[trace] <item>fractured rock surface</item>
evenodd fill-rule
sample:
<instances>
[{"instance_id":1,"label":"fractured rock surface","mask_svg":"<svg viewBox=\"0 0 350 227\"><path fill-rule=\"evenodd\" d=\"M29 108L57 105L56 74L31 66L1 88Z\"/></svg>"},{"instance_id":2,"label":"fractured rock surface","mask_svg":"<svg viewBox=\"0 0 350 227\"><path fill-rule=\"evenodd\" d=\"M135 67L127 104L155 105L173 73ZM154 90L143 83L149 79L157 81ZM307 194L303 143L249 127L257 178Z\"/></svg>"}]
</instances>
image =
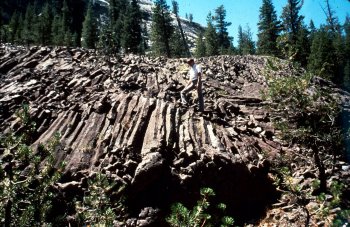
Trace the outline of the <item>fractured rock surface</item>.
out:
<instances>
[{"instance_id":1,"label":"fractured rock surface","mask_svg":"<svg viewBox=\"0 0 350 227\"><path fill-rule=\"evenodd\" d=\"M17 131L19 126L14 113L22 103L29 103L30 113L36 124L33 147L46 142L57 132L61 135L62 149L58 150L56 155L57 161L66 161L65 174L61 183L63 192L71 183L78 184L92 172L102 172L111 176L118 185L127 185L130 192L130 206L138 215L153 207L149 213L168 208L171 202L186 201L190 205L201 187L210 186L217 192L218 200L229 201L229 209L243 221L259 218L275 200L278 194L268 175L270 161L289 149L275 137L276 133L268 113L264 108L265 104L261 98L260 91L266 88L264 69L268 58L253 56L222 56L198 59L204 71L203 80L205 107L204 113L198 113L196 105L186 107L179 105L180 93L187 81L186 74L187 67L178 59L152 58L131 55L118 58L110 58L102 57L93 51L79 49L32 47L28 50L3 45L0 49L0 127L2 132ZM284 63L284 67L277 73L282 76L295 69ZM196 94L192 93L192 104L196 104Z\"/></svg>"}]
</instances>

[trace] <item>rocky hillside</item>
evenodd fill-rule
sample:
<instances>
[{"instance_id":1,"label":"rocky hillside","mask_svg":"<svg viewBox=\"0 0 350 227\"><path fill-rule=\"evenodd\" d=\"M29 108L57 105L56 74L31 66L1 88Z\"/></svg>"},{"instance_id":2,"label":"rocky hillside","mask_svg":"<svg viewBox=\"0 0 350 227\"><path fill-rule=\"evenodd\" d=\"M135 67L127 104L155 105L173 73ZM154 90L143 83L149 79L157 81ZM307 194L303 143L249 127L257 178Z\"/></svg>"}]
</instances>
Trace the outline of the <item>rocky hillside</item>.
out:
<instances>
[{"instance_id":1,"label":"rocky hillside","mask_svg":"<svg viewBox=\"0 0 350 227\"><path fill-rule=\"evenodd\" d=\"M75 211L67 204L77 195L83 195L86 188L86 181L96 173L106 173L118 187L125 187L129 211L123 220L116 221L116 225L133 226L163 225L170 206L173 202L180 201L189 206L194 205L201 187L213 187L217 200L227 203L229 213L235 218L236 224L251 223L255 225L259 223L289 225L297 223L316 223L320 220L317 215L311 215L302 208L317 206L316 199L308 199L301 207L294 195L286 194L276 186L272 166L278 166L283 156L293 157L293 179L307 192L318 173L311 154L301 153L300 145L287 143L279 140L279 132L274 128L270 114L266 107L267 103L261 99L261 91L267 88L265 69L268 58L255 56L221 56L198 59L205 73L203 80L205 107L204 113L198 113L196 105L186 107L179 105L180 92L186 83L186 65L179 59L152 58L132 55L108 59L92 51L80 49L33 47L29 49L1 45L0 50L0 129L4 134L21 130L15 111L25 102L30 105L30 115L37 125L32 146L35 150L40 143L45 143L58 131L61 145L55 154L57 163L62 161L66 163L63 175L55 187L61 198L57 205L57 212L66 214L68 222L74 223ZM328 179L349 179L349 168L345 162L336 162L337 171L328 171ZM286 76L298 72L287 62L279 61L279 68L274 72L274 76ZM343 100L350 100L347 92L333 88L337 94L341 91ZM111 199L117 199L116 190L111 190ZM196 96L194 92L191 104L195 103Z\"/></svg>"},{"instance_id":2,"label":"rocky hillside","mask_svg":"<svg viewBox=\"0 0 350 227\"><path fill-rule=\"evenodd\" d=\"M182 27L187 40L188 40L188 44L192 51L194 51L195 43L196 39L200 33L204 32L204 28L199 24L195 22L191 22L187 19L183 18L180 18L181 24ZM142 12L144 16L143 22L146 26L148 35L150 33L152 20L152 14L153 14L152 10L154 6L154 2L151 0L139 0L138 4L139 4L141 11ZM105 0L99 0L95 2L97 11L100 15L100 19L101 18L107 17L109 5L109 2ZM173 20L173 24L177 29L178 27L177 21L175 15L175 14L171 12L172 7L170 3L169 8Z\"/></svg>"}]
</instances>

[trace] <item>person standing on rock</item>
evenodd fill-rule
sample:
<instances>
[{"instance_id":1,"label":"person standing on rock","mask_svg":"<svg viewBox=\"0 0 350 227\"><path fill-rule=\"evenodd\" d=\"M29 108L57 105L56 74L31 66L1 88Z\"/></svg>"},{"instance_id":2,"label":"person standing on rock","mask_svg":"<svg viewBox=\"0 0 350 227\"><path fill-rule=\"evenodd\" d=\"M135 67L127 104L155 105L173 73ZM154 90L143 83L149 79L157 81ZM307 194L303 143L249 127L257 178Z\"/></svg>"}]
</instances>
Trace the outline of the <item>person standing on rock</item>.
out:
<instances>
[{"instance_id":1,"label":"person standing on rock","mask_svg":"<svg viewBox=\"0 0 350 227\"><path fill-rule=\"evenodd\" d=\"M182 104L187 105L188 103L186 96L188 92L194 89L195 88L197 88L199 108L199 111L203 112L204 108L204 104L202 90L202 86L201 75L202 75L201 71L201 67L196 64L195 63L194 59L190 59L185 62L189 65L190 69L188 73L189 78L190 80L187 85L181 92L181 100Z\"/></svg>"}]
</instances>

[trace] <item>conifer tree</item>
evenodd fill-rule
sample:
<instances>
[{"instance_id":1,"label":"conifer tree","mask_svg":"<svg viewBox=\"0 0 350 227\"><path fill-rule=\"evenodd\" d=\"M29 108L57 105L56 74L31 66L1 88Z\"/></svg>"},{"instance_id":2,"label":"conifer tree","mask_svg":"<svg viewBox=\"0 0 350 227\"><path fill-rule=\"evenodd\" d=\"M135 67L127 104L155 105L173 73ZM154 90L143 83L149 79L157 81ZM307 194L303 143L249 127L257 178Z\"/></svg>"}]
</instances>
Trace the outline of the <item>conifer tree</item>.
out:
<instances>
[{"instance_id":1,"label":"conifer tree","mask_svg":"<svg viewBox=\"0 0 350 227\"><path fill-rule=\"evenodd\" d=\"M61 18L59 15L55 15L52 22L51 31L51 39L53 44L56 45L63 45L63 36L64 34L62 33L61 24L62 19Z\"/></svg>"},{"instance_id":2,"label":"conifer tree","mask_svg":"<svg viewBox=\"0 0 350 227\"><path fill-rule=\"evenodd\" d=\"M51 44L51 34L52 18L52 14L51 9L49 3L46 3L43 8L41 13L39 17L37 27L38 25L38 31L37 42L40 44L46 45Z\"/></svg>"},{"instance_id":3,"label":"conifer tree","mask_svg":"<svg viewBox=\"0 0 350 227\"><path fill-rule=\"evenodd\" d=\"M63 4L62 0L51 0L50 3L51 1L52 12L54 16L55 14L55 16L60 14L62 9L62 2Z\"/></svg>"},{"instance_id":4,"label":"conifer tree","mask_svg":"<svg viewBox=\"0 0 350 227\"><path fill-rule=\"evenodd\" d=\"M314 39L312 40L311 51L309 58L308 65L308 69L315 74L323 77L329 79L334 79L335 69L335 52L332 41L332 37L325 27L321 27L314 35Z\"/></svg>"},{"instance_id":5,"label":"conifer tree","mask_svg":"<svg viewBox=\"0 0 350 227\"><path fill-rule=\"evenodd\" d=\"M307 65L308 58L310 53L310 45L311 47L309 36L310 33L305 25L301 25L299 30L298 33L296 44L295 43L296 49L299 51L296 53L295 60L297 61L302 65L300 66L306 67Z\"/></svg>"},{"instance_id":6,"label":"conifer tree","mask_svg":"<svg viewBox=\"0 0 350 227\"><path fill-rule=\"evenodd\" d=\"M345 38L342 34L341 32L336 32L334 35L332 31L332 37L334 50L335 58L336 58L335 71L334 79L333 81L338 84L342 84L344 77L344 67L346 63L346 54L344 50L345 50Z\"/></svg>"},{"instance_id":7,"label":"conifer tree","mask_svg":"<svg viewBox=\"0 0 350 227\"><path fill-rule=\"evenodd\" d=\"M5 41L5 29L3 19L3 11L1 7L0 10L0 43Z\"/></svg>"},{"instance_id":8,"label":"conifer tree","mask_svg":"<svg viewBox=\"0 0 350 227\"><path fill-rule=\"evenodd\" d=\"M18 27L16 31L15 36L14 43L22 44L23 42L22 37L23 29L24 25L23 16L21 13L19 16L18 23Z\"/></svg>"},{"instance_id":9,"label":"conifer tree","mask_svg":"<svg viewBox=\"0 0 350 227\"><path fill-rule=\"evenodd\" d=\"M282 49L283 54L288 58L295 60L295 55L299 52L303 50L298 50L296 46L296 43L298 39L299 30L300 30L303 23L304 16L299 15L300 10L302 6L303 2L302 0L288 0L287 5L283 8L281 17L282 19L282 23L284 34L279 41L280 41L279 45Z\"/></svg>"},{"instance_id":10,"label":"conifer tree","mask_svg":"<svg viewBox=\"0 0 350 227\"><path fill-rule=\"evenodd\" d=\"M189 22L192 23L193 21L193 14L191 12L189 15Z\"/></svg>"},{"instance_id":11,"label":"conifer tree","mask_svg":"<svg viewBox=\"0 0 350 227\"><path fill-rule=\"evenodd\" d=\"M345 20L344 24L343 28L344 26L345 38L345 50L346 56L345 56L347 60L350 60L350 16L348 15Z\"/></svg>"},{"instance_id":12,"label":"conifer tree","mask_svg":"<svg viewBox=\"0 0 350 227\"><path fill-rule=\"evenodd\" d=\"M132 0L130 5L128 6L124 20L123 32L122 35L121 40L122 46L124 49L126 53L141 53L142 49L141 47L142 45L142 36L141 21L142 21L140 8L137 2L137 0Z\"/></svg>"},{"instance_id":13,"label":"conifer tree","mask_svg":"<svg viewBox=\"0 0 350 227\"><path fill-rule=\"evenodd\" d=\"M345 41L342 33L343 33L342 29L337 17L336 18L335 13L331 7L328 0L326 0L326 9L324 9L325 14L327 17L327 23L326 28L332 37L335 54L336 61L335 62L335 74L333 80L335 83L339 84L343 83L344 75L344 67L346 63L346 61L345 57L346 53L344 52L345 46Z\"/></svg>"},{"instance_id":14,"label":"conifer tree","mask_svg":"<svg viewBox=\"0 0 350 227\"><path fill-rule=\"evenodd\" d=\"M122 39L122 35L124 22L124 18L126 11L128 7L128 0L110 0L109 3L110 3L109 10L109 26L108 30L110 31L111 35L109 36L104 36L109 38L112 39L107 42L112 44L113 53L114 52L118 52L122 44L121 39Z\"/></svg>"},{"instance_id":15,"label":"conifer tree","mask_svg":"<svg viewBox=\"0 0 350 227\"><path fill-rule=\"evenodd\" d=\"M195 55L197 58L206 56L206 50L205 43L203 39L203 35L204 34L200 33L197 38L196 40L196 44Z\"/></svg>"},{"instance_id":16,"label":"conifer tree","mask_svg":"<svg viewBox=\"0 0 350 227\"><path fill-rule=\"evenodd\" d=\"M263 4L260 8L259 20L258 25L258 33L257 50L258 54L277 56L279 55L277 45L277 39L279 35L280 31L280 21L278 21L276 12L273 5L272 0L263 0Z\"/></svg>"},{"instance_id":17,"label":"conifer tree","mask_svg":"<svg viewBox=\"0 0 350 227\"><path fill-rule=\"evenodd\" d=\"M71 23L71 14L70 14L68 5L67 0L64 0L62 10L61 25L60 29L62 33L61 34L63 43L62 44L62 45L69 46L72 44L72 35L70 27Z\"/></svg>"},{"instance_id":18,"label":"conifer tree","mask_svg":"<svg viewBox=\"0 0 350 227\"><path fill-rule=\"evenodd\" d=\"M119 13L120 9L118 6L118 0L110 0L109 3L109 19L112 25L112 27L115 22L116 22L119 17Z\"/></svg>"},{"instance_id":19,"label":"conifer tree","mask_svg":"<svg viewBox=\"0 0 350 227\"><path fill-rule=\"evenodd\" d=\"M81 35L83 22L85 18L85 11L81 9L86 9L88 4L88 1L84 0L75 0L69 2L70 12L72 16L70 23L71 42L73 46L81 46L80 39L81 41Z\"/></svg>"},{"instance_id":20,"label":"conifer tree","mask_svg":"<svg viewBox=\"0 0 350 227\"><path fill-rule=\"evenodd\" d=\"M35 29L34 24L35 26L35 21L36 17L34 7L32 4L28 4L25 15L25 18L23 24L23 28L21 36L23 39L24 44L29 45L34 43L35 39Z\"/></svg>"},{"instance_id":21,"label":"conifer tree","mask_svg":"<svg viewBox=\"0 0 350 227\"><path fill-rule=\"evenodd\" d=\"M149 38L148 31L146 23L145 22L142 26L142 37L141 48L141 52L143 53L150 47L148 46Z\"/></svg>"},{"instance_id":22,"label":"conifer tree","mask_svg":"<svg viewBox=\"0 0 350 227\"><path fill-rule=\"evenodd\" d=\"M227 22L225 21L226 17L226 11L223 5L220 5L215 11L215 20L216 24L215 27L217 31L217 35L220 51L221 54L223 54L227 51L226 50L230 48L232 37L229 37L227 30L227 26L228 27L232 24L231 22Z\"/></svg>"},{"instance_id":23,"label":"conifer tree","mask_svg":"<svg viewBox=\"0 0 350 227\"><path fill-rule=\"evenodd\" d=\"M182 28L181 21L178 14L179 12L178 2L176 0L172 0L173 12L175 15L177 22L179 31L180 31L181 36L183 43L183 47L185 48L185 52L188 58L191 55L189 49L184 32ZM178 41L177 39L177 41L175 40L177 43ZM176 43L175 45L177 45Z\"/></svg>"},{"instance_id":24,"label":"conifer tree","mask_svg":"<svg viewBox=\"0 0 350 227\"><path fill-rule=\"evenodd\" d=\"M217 55L219 54L219 50L218 37L215 29L213 23L213 18L211 13L209 12L208 16L207 17L207 27L204 34L205 40L205 45L206 55L209 56Z\"/></svg>"},{"instance_id":25,"label":"conifer tree","mask_svg":"<svg viewBox=\"0 0 350 227\"><path fill-rule=\"evenodd\" d=\"M283 9L282 16L281 14L283 28L286 33L288 34L290 42L293 44L295 43L297 39L297 35L301 25L304 17L300 15L299 14L300 10L302 6L302 1L300 0L288 0L287 6L283 7Z\"/></svg>"},{"instance_id":26,"label":"conifer tree","mask_svg":"<svg viewBox=\"0 0 350 227\"><path fill-rule=\"evenodd\" d=\"M110 30L112 34L111 38L113 39L109 42L111 42L114 50L116 52L118 52L122 44L122 40L121 42L122 37L124 22L125 17L127 17L126 12L127 9L129 4L128 0L111 0L110 3L109 13L110 21Z\"/></svg>"},{"instance_id":27,"label":"conifer tree","mask_svg":"<svg viewBox=\"0 0 350 227\"><path fill-rule=\"evenodd\" d=\"M19 29L19 15L16 10L12 15L9 24L9 32L8 36L9 40L8 41L12 43L15 43L16 35Z\"/></svg>"},{"instance_id":28,"label":"conifer tree","mask_svg":"<svg viewBox=\"0 0 350 227\"><path fill-rule=\"evenodd\" d=\"M97 47L102 50L102 51L106 56L110 56L118 52L117 51L115 44L115 37L113 37L112 25L111 25L110 21L107 21L107 23L103 25L101 25L99 36L99 41L98 39Z\"/></svg>"},{"instance_id":29,"label":"conifer tree","mask_svg":"<svg viewBox=\"0 0 350 227\"><path fill-rule=\"evenodd\" d=\"M350 90L350 18L348 15L345 20L344 26L345 38L344 37L345 41L344 40L345 46L344 50L345 52L345 58L344 75L344 81L343 83L345 88L349 90Z\"/></svg>"},{"instance_id":30,"label":"conifer tree","mask_svg":"<svg viewBox=\"0 0 350 227\"><path fill-rule=\"evenodd\" d=\"M95 47L97 40L97 23L94 15L93 6L92 0L90 0L88 6L83 24L82 37L83 41L82 42L82 46L86 48L91 48L91 49L95 48Z\"/></svg>"},{"instance_id":31,"label":"conifer tree","mask_svg":"<svg viewBox=\"0 0 350 227\"><path fill-rule=\"evenodd\" d=\"M173 34L174 30L172 23L172 19L170 15L169 8L165 0L155 0L155 7L152 9L153 13L152 18L151 33L152 51L156 56L164 55L171 58L170 40Z\"/></svg>"},{"instance_id":32,"label":"conifer tree","mask_svg":"<svg viewBox=\"0 0 350 227\"><path fill-rule=\"evenodd\" d=\"M309 33L310 47L314 36L314 35L317 31L317 30L314 24L313 20L310 20L309 27L308 26Z\"/></svg>"},{"instance_id":33,"label":"conifer tree","mask_svg":"<svg viewBox=\"0 0 350 227\"><path fill-rule=\"evenodd\" d=\"M337 17L336 18L334 10L331 7L329 1L330 0L325 0L326 6L326 8L323 8L323 10L327 18L327 29L331 30L334 34L339 33L340 33L341 27Z\"/></svg>"},{"instance_id":34,"label":"conifer tree","mask_svg":"<svg viewBox=\"0 0 350 227\"><path fill-rule=\"evenodd\" d=\"M182 36L180 30L177 28L175 28L172 36L170 41L171 55L172 57L176 57L177 58L189 56L186 48L181 41L180 43L179 40L182 40Z\"/></svg>"},{"instance_id":35,"label":"conifer tree","mask_svg":"<svg viewBox=\"0 0 350 227\"><path fill-rule=\"evenodd\" d=\"M252 39L252 34L248 24L246 30L243 30L241 26L242 25L239 25L238 30L238 54L242 55L253 54L255 53L255 44L253 40Z\"/></svg>"}]
</instances>

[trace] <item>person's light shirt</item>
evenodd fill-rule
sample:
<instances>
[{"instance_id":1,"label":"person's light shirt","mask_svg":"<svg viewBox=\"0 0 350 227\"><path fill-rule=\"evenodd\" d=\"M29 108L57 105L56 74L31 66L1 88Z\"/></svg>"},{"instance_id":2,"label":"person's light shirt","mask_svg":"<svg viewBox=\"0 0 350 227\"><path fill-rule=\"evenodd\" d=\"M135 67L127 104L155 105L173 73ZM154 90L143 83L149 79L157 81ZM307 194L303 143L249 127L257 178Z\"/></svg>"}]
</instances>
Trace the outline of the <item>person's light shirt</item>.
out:
<instances>
[{"instance_id":1,"label":"person's light shirt","mask_svg":"<svg viewBox=\"0 0 350 227\"><path fill-rule=\"evenodd\" d=\"M190 80L197 80L198 78L198 73L201 73L201 67L196 65L197 64L194 64L189 71L189 74L188 72Z\"/></svg>"}]
</instances>

